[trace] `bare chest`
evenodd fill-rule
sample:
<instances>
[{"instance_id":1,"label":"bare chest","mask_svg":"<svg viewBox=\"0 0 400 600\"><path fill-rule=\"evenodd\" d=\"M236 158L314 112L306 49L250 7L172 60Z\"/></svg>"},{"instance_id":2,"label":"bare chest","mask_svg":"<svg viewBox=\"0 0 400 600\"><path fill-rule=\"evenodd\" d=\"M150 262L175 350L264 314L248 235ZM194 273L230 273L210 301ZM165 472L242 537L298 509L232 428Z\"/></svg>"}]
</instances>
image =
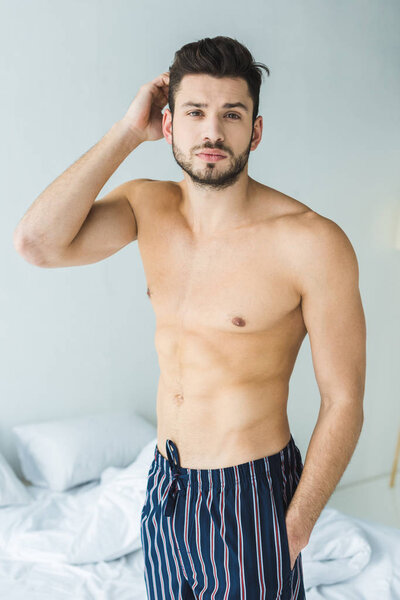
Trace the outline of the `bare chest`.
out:
<instances>
[{"instance_id":1,"label":"bare chest","mask_svg":"<svg viewBox=\"0 0 400 600\"><path fill-rule=\"evenodd\" d=\"M293 310L299 305L300 298L290 279L290 274L279 250L278 238L268 226L261 225L232 232L216 239L197 241L172 215L159 219L153 234L146 229L138 240L147 283L147 295L152 304L159 324L173 325L197 331L206 330L222 332L251 333L262 333L284 325L286 316L291 322Z\"/></svg>"}]
</instances>

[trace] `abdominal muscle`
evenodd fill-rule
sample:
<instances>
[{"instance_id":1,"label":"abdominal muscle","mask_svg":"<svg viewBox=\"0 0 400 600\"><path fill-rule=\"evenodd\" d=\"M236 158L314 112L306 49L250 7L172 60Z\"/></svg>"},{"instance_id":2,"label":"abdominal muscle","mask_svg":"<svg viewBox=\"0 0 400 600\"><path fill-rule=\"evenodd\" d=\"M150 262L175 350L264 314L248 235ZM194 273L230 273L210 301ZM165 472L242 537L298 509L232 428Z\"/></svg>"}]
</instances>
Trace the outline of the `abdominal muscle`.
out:
<instances>
[{"instance_id":1,"label":"abdominal muscle","mask_svg":"<svg viewBox=\"0 0 400 600\"><path fill-rule=\"evenodd\" d=\"M157 446L161 454L166 457L166 439L170 439L177 445L181 466L185 468L206 469L222 468L240 464L277 453L286 446L290 439L290 430L287 415L287 385L276 381L259 387L255 385L218 386L218 392L210 390L201 394L188 391L184 395L170 394L161 374L157 397Z\"/></svg>"},{"instance_id":2,"label":"abdominal muscle","mask_svg":"<svg viewBox=\"0 0 400 600\"><path fill-rule=\"evenodd\" d=\"M178 329L174 323L158 315L155 342L161 372L157 396L157 443L159 452L166 458L166 440L171 439L177 446L182 467L201 469L223 468L240 464L277 453L288 444L291 435L287 413L289 381L304 334L304 325L301 315L301 310L299 305L280 319L275 318L270 326L263 330L259 322L251 321L249 311L245 314L249 331L245 333L245 327L233 331L213 318L212 313L208 314L210 320L215 324L212 330L202 324L203 313L200 309L191 313L193 319L197 318L196 326ZM267 314L272 317L272 308Z\"/></svg>"}]
</instances>

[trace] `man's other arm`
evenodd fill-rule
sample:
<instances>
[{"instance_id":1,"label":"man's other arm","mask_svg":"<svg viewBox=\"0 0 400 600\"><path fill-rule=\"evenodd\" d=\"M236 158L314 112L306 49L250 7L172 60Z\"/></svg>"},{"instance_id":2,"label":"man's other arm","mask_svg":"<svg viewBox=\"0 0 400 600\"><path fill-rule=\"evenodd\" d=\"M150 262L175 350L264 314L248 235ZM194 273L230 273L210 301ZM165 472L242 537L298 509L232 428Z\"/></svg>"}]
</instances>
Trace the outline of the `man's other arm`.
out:
<instances>
[{"instance_id":1,"label":"man's other arm","mask_svg":"<svg viewBox=\"0 0 400 600\"><path fill-rule=\"evenodd\" d=\"M292 255L293 271L300 294L303 317L309 336L314 370L321 397L319 416L309 444L300 481L287 512L288 529L297 530L305 545L322 510L336 487L352 456L358 441L363 423L363 403L366 368L366 325L359 287L359 271L355 252L346 234L336 223L311 211L306 215L296 235L296 253Z\"/></svg>"}]
</instances>

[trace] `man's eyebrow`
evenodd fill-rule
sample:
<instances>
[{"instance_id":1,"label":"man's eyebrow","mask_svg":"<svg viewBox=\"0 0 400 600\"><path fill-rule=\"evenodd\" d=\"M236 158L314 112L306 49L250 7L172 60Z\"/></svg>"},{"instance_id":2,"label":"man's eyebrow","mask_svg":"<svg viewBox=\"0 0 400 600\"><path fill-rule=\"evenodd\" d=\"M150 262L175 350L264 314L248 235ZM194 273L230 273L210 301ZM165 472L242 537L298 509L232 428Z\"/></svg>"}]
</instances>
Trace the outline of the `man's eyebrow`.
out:
<instances>
[{"instance_id":1,"label":"man's eyebrow","mask_svg":"<svg viewBox=\"0 0 400 600\"><path fill-rule=\"evenodd\" d=\"M249 110L247 106L241 102L237 102L235 103L225 103L222 108L233 108L238 107L243 109L247 112L249 112ZM192 101L189 101L181 105L182 108L190 106L193 106L199 108L207 108L209 104L203 103L196 103Z\"/></svg>"}]
</instances>

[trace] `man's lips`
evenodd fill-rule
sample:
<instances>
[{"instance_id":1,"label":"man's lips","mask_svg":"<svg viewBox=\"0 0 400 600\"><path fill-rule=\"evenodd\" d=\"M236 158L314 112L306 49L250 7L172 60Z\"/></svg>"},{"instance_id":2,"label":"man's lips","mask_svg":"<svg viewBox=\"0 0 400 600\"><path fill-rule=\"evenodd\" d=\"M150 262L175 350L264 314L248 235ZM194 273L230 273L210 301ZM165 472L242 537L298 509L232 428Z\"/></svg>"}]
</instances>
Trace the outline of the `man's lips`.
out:
<instances>
[{"instance_id":1,"label":"man's lips","mask_svg":"<svg viewBox=\"0 0 400 600\"><path fill-rule=\"evenodd\" d=\"M203 154L220 156L225 157L226 155L219 151L209 149L205 149L199 153L197 154Z\"/></svg>"},{"instance_id":2,"label":"man's lips","mask_svg":"<svg viewBox=\"0 0 400 600\"><path fill-rule=\"evenodd\" d=\"M215 162L224 158L226 158L226 156L218 152L206 151L197 154L197 156L204 160L208 160L210 162Z\"/></svg>"}]
</instances>

